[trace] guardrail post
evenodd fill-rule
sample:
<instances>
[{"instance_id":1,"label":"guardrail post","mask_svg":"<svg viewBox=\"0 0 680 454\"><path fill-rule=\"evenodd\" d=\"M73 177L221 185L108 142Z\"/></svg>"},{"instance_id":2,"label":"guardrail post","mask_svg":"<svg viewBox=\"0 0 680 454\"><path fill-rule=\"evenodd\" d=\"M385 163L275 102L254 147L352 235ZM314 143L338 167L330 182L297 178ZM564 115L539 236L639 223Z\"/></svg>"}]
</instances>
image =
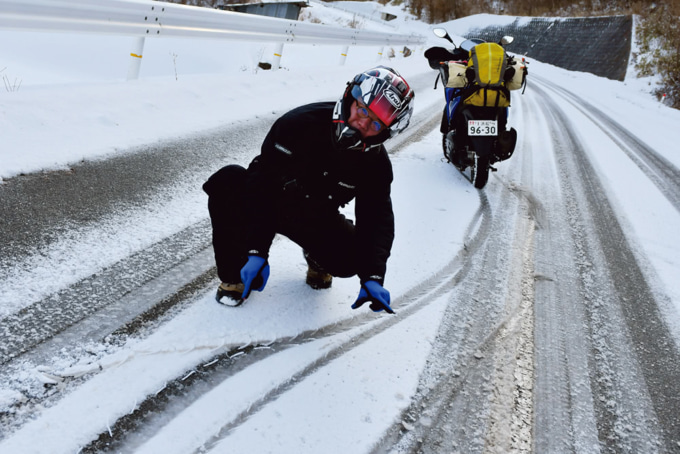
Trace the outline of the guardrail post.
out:
<instances>
[{"instance_id":1,"label":"guardrail post","mask_svg":"<svg viewBox=\"0 0 680 454\"><path fill-rule=\"evenodd\" d=\"M275 51L274 52L274 58L272 64L272 70L275 71L279 69L280 67L280 60L281 60L284 43L279 43L276 47Z\"/></svg>"},{"instance_id":2,"label":"guardrail post","mask_svg":"<svg viewBox=\"0 0 680 454\"><path fill-rule=\"evenodd\" d=\"M145 39L144 37L135 38L133 48L130 54L131 59L130 64L128 69L127 80L131 80L138 79L140 70Z\"/></svg>"},{"instance_id":3,"label":"guardrail post","mask_svg":"<svg viewBox=\"0 0 680 454\"><path fill-rule=\"evenodd\" d=\"M339 65L342 66L345 64L346 59L348 52L349 46L344 46L341 52L340 60L339 61Z\"/></svg>"},{"instance_id":4,"label":"guardrail post","mask_svg":"<svg viewBox=\"0 0 680 454\"><path fill-rule=\"evenodd\" d=\"M378 61L380 61L383 57L384 47L385 46L381 47L378 53Z\"/></svg>"}]
</instances>

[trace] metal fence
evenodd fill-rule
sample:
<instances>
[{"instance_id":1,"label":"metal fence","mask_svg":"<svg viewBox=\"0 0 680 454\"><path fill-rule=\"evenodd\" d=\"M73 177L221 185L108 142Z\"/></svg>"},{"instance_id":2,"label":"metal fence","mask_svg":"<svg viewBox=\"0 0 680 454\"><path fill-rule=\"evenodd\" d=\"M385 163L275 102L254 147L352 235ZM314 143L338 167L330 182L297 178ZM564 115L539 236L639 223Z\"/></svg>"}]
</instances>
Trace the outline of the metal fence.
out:
<instances>
[{"instance_id":1,"label":"metal fence","mask_svg":"<svg viewBox=\"0 0 680 454\"><path fill-rule=\"evenodd\" d=\"M342 65L350 45L401 46L414 46L425 43L423 35L387 33L330 26L262 16L148 0L0 0L0 29L49 32L66 32L120 35L138 38L131 52L131 61L128 79L138 78L145 39L166 37L201 38L277 43L273 68L278 69L284 43L336 44L344 46L340 61Z\"/></svg>"}]
</instances>

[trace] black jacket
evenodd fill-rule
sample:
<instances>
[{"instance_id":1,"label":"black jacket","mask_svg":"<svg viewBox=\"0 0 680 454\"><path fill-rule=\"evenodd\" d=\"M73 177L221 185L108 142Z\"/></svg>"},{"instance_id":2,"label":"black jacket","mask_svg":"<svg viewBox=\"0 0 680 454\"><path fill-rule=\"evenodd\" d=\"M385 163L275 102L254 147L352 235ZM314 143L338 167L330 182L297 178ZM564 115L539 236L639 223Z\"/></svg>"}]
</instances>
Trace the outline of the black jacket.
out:
<instances>
[{"instance_id":1,"label":"black jacket","mask_svg":"<svg viewBox=\"0 0 680 454\"><path fill-rule=\"evenodd\" d=\"M357 240L362 258L358 274L362 282L371 278L382 282L394 237L394 221L390 193L393 176L391 163L384 147L380 146L368 152L338 149L334 139L332 114L335 102L321 102L302 106L287 113L276 121L263 142L261 153L249 165L247 182L249 231L247 241L249 253L266 257L275 234L276 217L284 213L293 214L303 222L306 217L322 216L326 214L335 215L340 207L355 199L355 221Z\"/></svg>"}]
</instances>

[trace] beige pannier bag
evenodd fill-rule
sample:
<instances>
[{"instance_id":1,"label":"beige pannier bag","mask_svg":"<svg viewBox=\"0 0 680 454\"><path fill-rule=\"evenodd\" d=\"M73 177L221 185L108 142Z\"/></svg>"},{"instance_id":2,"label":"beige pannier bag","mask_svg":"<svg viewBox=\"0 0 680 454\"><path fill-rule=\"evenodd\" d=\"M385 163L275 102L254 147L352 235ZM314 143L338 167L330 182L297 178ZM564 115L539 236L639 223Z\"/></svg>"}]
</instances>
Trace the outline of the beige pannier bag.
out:
<instances>
[{"instance_id":1,"label":"beige pannier bag","mask_svg":"<svg viewBox=\"0 0 680 454\"><path fill-rule=\"evenodd\" d=\"M467 84L467 79L465 74L467 67L466 65L458 62L452 61L448 62L449 71L449 75L448 80L446 86L448 88L464 88Z\"/></svg>"},{"instance_id":2,"label":"beige pannier bag","mask_svg":"<svg viewBox=\"0 0 680 454\"><path fill-rule=\"evenodd\" d=\"M508 66L515 69L513 77L505 82L506 88L510 90L517 90L521 88L524 84L526 80L527 71L526 67L526 63L522 59L516 58L512 58Z\"/></svg>"}]
</instances>

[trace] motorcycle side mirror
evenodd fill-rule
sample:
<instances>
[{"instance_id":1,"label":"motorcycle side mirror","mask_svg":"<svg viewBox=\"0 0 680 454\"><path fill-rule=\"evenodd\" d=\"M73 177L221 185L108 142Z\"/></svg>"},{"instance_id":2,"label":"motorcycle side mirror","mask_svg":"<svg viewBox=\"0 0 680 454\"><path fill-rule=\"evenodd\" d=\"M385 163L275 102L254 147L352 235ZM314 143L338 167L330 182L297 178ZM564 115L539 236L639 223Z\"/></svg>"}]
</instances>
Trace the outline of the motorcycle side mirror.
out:
<instances>
[{"instance_id":1,"label":"motorcycle side mirror","mask_svg":"<svg viewBox=\"0 0 680 454\"><path fill-rule=\"evenodd\" d=\"M514 37L510 36L503 36L502 40L501 38L501 43L502 45L506 45L511 43L514 41Z\"/></svg>"},{"instance_id":2,"label":"motorcycle side mirror","mask_svg":"<svg viewBox=\"0 0 680 454\"><path fill-rule=\"evenodd\" d=\"M437 37L446 39L452 43L453 43L453 41L446 30L442 28L435 28L434 27L433 32Z\"/></svg>"}]
</instances>

